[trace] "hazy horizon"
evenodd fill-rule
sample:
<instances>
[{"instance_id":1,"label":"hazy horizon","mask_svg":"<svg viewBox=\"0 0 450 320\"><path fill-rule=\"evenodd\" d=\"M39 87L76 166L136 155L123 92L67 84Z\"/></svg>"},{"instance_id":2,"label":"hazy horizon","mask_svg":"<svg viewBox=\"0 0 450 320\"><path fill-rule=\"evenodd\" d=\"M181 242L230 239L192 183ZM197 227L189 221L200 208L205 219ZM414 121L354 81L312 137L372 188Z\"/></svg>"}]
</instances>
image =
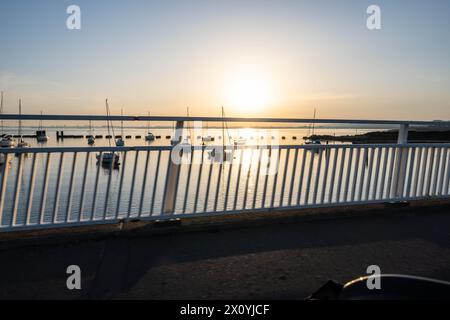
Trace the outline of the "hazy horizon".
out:
<instances>
[{"instance_id":1,"label":"hazy horizon","mask_svg":"<svg viewBox=\"0 0 450 320\"><path fill-rule=\"evenodd\" d=\"M347 0L341 1L247 0L209 1L203 0L181 1L86 1L23 0L19 1L2 1L0 5L0 36L2 40L0 64L0 90L5 92L4 113L18 113L18 98L22 99L22 113L73 114L104 114L104 99L109 98L112 114L119 114L122 107L125 114L185 115L187 106L193 116L219 116L223 105L228 116L246 116L311 118L315 107L319 118L338 118L440 120L450 120L450 32L450 2L445 0L423 1L385 1ZM372 3L381 7L382 29L370 31L366 28L367 8ZM81 7L81 30L67 30L66 25L66 9L71 3Z\"/></svg>"}]
</instances>

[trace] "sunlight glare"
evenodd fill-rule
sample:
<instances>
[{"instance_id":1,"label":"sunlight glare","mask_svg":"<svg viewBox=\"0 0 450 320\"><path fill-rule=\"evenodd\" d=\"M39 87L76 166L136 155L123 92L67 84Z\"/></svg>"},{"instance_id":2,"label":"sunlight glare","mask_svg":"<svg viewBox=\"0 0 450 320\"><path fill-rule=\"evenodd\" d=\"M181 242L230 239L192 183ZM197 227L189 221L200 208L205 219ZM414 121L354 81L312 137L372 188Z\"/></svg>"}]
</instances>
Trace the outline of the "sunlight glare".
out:
<instances>
[{"instance_id":1,"label":"sunlight glare","mask_svg":"<svg viewBox=\"0 0 450 320\"><path fill-rule=\"evenodd\" d=\"M273 88L268 76L255 72L242 72L231 77L226 86L225 97L226 105L231 107L237 111L248 113L258 112L267 107L272 103L273 95Z\"/></svg>"}]
</instances>

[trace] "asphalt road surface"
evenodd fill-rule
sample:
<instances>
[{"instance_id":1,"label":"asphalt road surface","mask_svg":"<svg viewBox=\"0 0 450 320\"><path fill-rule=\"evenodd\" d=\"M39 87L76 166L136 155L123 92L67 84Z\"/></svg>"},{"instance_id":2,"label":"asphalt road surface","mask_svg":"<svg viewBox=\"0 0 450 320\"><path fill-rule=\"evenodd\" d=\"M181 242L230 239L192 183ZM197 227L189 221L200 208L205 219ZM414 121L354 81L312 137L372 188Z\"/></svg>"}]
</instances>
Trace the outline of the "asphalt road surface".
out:
<instances>
[{"instance_id":1,"label":"asphalt road surface","mask_svg":"<svg viewBox=\"0 0 450 320\"><path fill-rule=\"evenodd\" d=\"M450 280L450 211L448 205L420 209L413 213L386 214L344 218L268 224L251 227L238 225L232 228L199 230L190 232L156 234L135 236L116 234L105 235L97 238L76 237L69 241L45 241L34 240L18 245L14 244L14 240L3 242L0 247L0 299L254 299L300 299L306 297L330 279L345 282L365 274L367 267L374 264L380 266L383 273L401 273ZM81 269L81 290L68 290L66 284L67 277L66 270L69 265L78 265Z\"/></svg>"}]
</instances>

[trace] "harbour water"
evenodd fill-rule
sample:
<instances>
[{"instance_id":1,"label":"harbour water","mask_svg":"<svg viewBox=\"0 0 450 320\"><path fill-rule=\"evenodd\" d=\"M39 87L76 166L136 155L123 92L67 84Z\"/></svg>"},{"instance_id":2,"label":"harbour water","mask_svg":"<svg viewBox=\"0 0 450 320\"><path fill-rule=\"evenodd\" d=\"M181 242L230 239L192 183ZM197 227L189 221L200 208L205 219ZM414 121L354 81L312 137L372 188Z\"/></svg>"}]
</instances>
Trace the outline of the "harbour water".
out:
<instances>
[{"instance_id":1,"label":"harbour water","mask_svg":"<svg viewBox=\"0 0 450 320\"><path fill-rule=\"evenodd\" d=\"M268 150L243 149L233 151L233 161L222 163L207 160L207 156L198 150L192 154L186 152L183 157L194 157L193 165L185 164L181 166L175 209L176 214L233 210L248 208L276 207L307 204L317 201L336 202L360 195L361 199L375 197L389 198L391 180L395 153L392 148L371 150L357 157L355 152L351 165L348 159L351 149L346 153L347 161L342 150L332 149L325 154L291 149L282 150L275 160ZM6 195L3 201L3 211L1 225L28 223L32 224L109 218L158 216L162 214L162 205L170 152L154 150L150 152L144 151L120 152L120 166L114 170L98 166L95 153L65 153L61 159L61 153L48 154L44 152L36 154L34 186L31 182L34 157L29 154L22 157L21 172L18 177L19 158L13 155L9 156L10 161L7 165ZM419 185L414 192L427 192L427 186L445 182L438 175L428 174L429 170L438 173L438 169L427 169L427 163L433 163L439 154L440 167L449 175L443 155L448 153L448 149L440 149L436 152L421 156L419 164L408 155L409 166L422 166L426 169L422 178L422 171L412 174L407 183ZM132 135L131 139L125 139L126 146L170 146L170 140L165 136L173 136L173 129L155 129L151 132L162 137L152 142L145 142L146 129L125 129L124 135ZM269 143L273 132L265 129L230 129L228 134L235 139L244 138L248 144ZM47 143L37 144L35 139L25 139L34 147L88 147L86 139L56 139L56 128L47 131L50 138ZM302 137L308 133L305 129L283 129L277 131L282 145L303 144ZM317 129L318 133L353 134L355 129ZM221 129L207 133L217 138L211 145L221 145ZM348 192L336 198L332 191L348 184ZM336 158L335 178L330 183L328 168ZM87 130L68 130L64 128L65 134L88 134ZM109 146L108 139L96 139L95 146ZM369 171L368 166L375 168L377 160L380 175L372 178L375 169ZM301 167L310 168L309 172L300 175ZM107 135L106 131L97 129L94 134ZM354 178L356 168L363 168L362 172ZM19 191L17 200L13 198L17 187ZM44 181L48 164L48 182ZM202 141L193 135L194 140ZM136 140L135 135L142 135Z\"/></svg>"}]
</instances>

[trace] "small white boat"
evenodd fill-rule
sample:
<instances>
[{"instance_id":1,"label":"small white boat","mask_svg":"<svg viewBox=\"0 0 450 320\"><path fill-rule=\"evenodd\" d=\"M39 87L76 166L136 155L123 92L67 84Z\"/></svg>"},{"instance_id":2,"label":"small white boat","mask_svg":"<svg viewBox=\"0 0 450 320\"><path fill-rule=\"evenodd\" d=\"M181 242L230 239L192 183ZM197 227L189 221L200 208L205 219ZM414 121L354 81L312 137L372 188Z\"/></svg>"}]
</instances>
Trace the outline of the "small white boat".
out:
<instances>
[{"instance_id":1,"label":"small white boat","mask_svg":"<svg viewBox=\"0 0 450 320\"><path fill-rule=\"evenodd\" d=\"M49 138L48 135L47 135L45 130L40 130L36 132L36 137L38 142L44 142L48 141Z\"/></svg>"},{"instance_id":2,"label":"small white boat","mask_svg":"<svg viewBox=\"0 0 450 320\"><path fill-rule=\"evenodd\" d=\"M97 158L99 164L106 167L111 167L116 168L120 165L119 160L120 158L118 153L112 152L104 152L106 153L96 154L96 160ZM112 128L112 124L110 124L110 119L107 119L108 138L109 146L111 146L111 144L110 125ZM108 99L106 99L106 109L107 117L111 116L110 115L110 112L108 103Z\"/></svg>"},{"instance_id":3,"label":"small white boat","mask_svg":"<svg viewBox=\"0 0 450 320\"><path fill-rule=\"evenodd\" d=\"M202 137L202 142L210 142L214 141L214 138L213 137L208 135L209 136L206 136Z\"/></svg>"},{"instance_id":4,"label":"small white boat","mask_svg":"<svg viewBox=\"0 0 450 320\"><path fill-rule=\"evenodd\" d=\"M95 144L95 137L91 135L91 136L88 137L88 144L91 145Z\"/></svg>"},{"instance_id":5,"label":"small white boat","mask_svg":"<svg viewBox=\"0 0 450 320\"><path fill-rule=\"evenodd\" d=\"M44 142L48 141L49 137L47 136L46 132L43 128L43 125L42 118L39 123L39 128L37 132L36 130L36 137L38 142ZM41 112L41 117L42 115L42 110Z\"/></svg>"},{"instance_id":6,"label":"small white boat","mask_svg":"<svg viewBox=\"0 0 450 320\"><path fill-rule=\"evenodd\" d=\"M153 141L155 140L155 136L150 131L150 121L148 121L147 126L147 133L145 137L145 140L148 141ZM150 116L150 112L148 112L148 116Z\"/></svg>"},{"instance_id":7,"label":"small white boat","mask_svg":"<svg viewBox=\"0 0 450 320\"><path fill-rule=\"evenodd\" d=\"M124 134L123 131L123 121L121 121L121 137L116 139L115 143L117 147L118 146L121 147L125 145L125 141L123 139ZM121 109L121 116L123 116L123 109ZM112 128L112 123L111 126ZM114 133L114 130L113 131Z\"/></svg>"},{"instance_id":8,"label":"small white boat","mask_svg":"<svg viewBox=\"0 0 450 320\"><path fill-rule=\"evenodd\" d=\"M313 140L309 139L305 141L305 144L308 145L321 145L321 142L318 140Z\"/></svg>"},{"instance_id":9,"label":"small white boat","mask_svg":"<svg viewBox=\"0 0 450 320\"><path fill-rule=\"evenodd\" d=\"M209 158L210 159L214 160L212 161L221 162L227 162L232 161L233 157L233 153L232 150L227 149L222 151L222 150L215 151L217 150L215 149L213 149L209 151L208 150Z\"/></svg>"},{"instance_id":10,"label":"small white boat","mask_svg":"<svg viewBox=\"0 0 450 320\"><path fill-rule=\"evenodd\" d=\"M105 152L105 153L96 155L96 159L103 165L105 166L113 164L115 166L119 165L119 160L120 158L118 154L113 152Z\"/></svg>"},{"instance_id":11,"label":"small white boat","mask_svg":"<svg viewBox=\"0 0 450 320\"><path fill-rule=\"evenodd\" d=\"M235 146L241 145L245 145L247 141L245 140L247 139L237 139L239 140L235 140L234 143Z\"/></svg>"},{"instance_id":12,"label":"small white boat","mask_svg":"<svg viewBox=\"0 0 450 320\"><path fill-rule=\"evenodd\" d=\"M30 144L27 142L22 139L24 138L20 138L18 143L17 144L17 148L26 148L30 147Z\"/></svg>"},{"instance_id":13,"label":"small white boat","mask_svg":"<svg viewBox=\"0 0 450 320\"><path fill-rule=\"evenodd\" d=\"M116 139L115 143L117 144L115 145L121 147L125 145L125 143L123 139L122 138L118 138L119 139Z\"/></svg>"},{"instance_id":14,"label":"small white boat","mask_svg":"<svg viewBox=\"0 0 450 320\"><path fill-rule=\"evenodd\" d=\"M88 138L87 143L88 141L88 145L92 145L95 144L95 136L93 134L91 120L89 120L89 134L87 138Z\"/></svg>"},{"instance_id":15,"label":"small white boat","mask_svg":"<svg viewBox=\"0 0 450 320\"><path fill-rule=\"evenodd\" d=\"M23 139L22 134L22 122L19 118L18 131L19 140L17 144L17 148L26 148L30 147L30 144ZM19 99L19 116L21 116L21 99Z\"/></svg>"},{"instance_id":16,"label":"small white boat","mask_svg":"<svg viewBox=\"0 0 450 320\"><path fill-rule=\"evenodd\" d=\"M6 135L0 139L0 147L14 147L16 145L16 141L15 140L11 135Z\"/></svg>"},{"instance_id":17,"label":"small white boat","mask_svg":"<svg viewBox=\"0 0 450 320\"><path fill-rule=\"evenodd\" d=\"M145 140L148 141L153 141L155 140L155 136L150 132L147 132L149 133L145 136Z\"/></svg>"}]
</instances>

